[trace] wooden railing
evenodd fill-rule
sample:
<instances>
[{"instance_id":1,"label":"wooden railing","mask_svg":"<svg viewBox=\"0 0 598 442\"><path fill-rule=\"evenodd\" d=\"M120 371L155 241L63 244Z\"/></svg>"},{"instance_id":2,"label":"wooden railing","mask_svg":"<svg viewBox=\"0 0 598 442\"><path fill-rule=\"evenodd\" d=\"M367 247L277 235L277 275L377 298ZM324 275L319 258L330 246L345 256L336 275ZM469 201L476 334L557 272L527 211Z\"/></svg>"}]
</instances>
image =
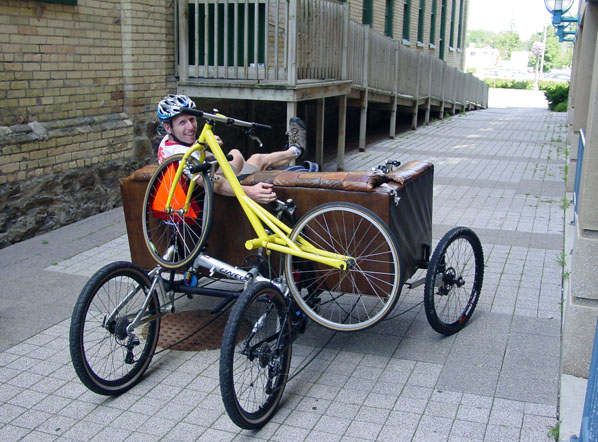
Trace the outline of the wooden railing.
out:
<instances>
[{"instance_id":1,"label":"wooden railing","mask_svg":"<svg viewBox=\"0 0 598 442\"><path fill-rule=\"evenodd\" d=\"M206 79L263 80L294 86L300 81L351 80L353 87L371 89L379 93L414 98L433 97L439 100L487 107L488 86L471 75L461 72L434 56L408 48L401 43L374 31L370 27L349 20L348 4L329 0L177 0L177 67L180 80L202 81Z\"/></svg>"}]
</instances>

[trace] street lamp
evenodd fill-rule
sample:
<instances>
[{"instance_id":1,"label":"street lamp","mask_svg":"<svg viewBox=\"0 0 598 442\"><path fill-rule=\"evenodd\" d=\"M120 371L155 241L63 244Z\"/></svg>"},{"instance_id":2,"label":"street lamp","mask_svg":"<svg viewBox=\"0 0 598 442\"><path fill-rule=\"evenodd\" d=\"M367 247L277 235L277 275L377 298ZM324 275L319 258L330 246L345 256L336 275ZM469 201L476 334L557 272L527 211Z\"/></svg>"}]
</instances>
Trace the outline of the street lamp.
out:
<instances>
[{"instance_id":1,"label":"street lamp","mask_svg":"<svg viewBox=\"0 0 598 442\"><path fill-rule=\"evenodd\" d=\"M548 11L553 15L552 24L555 26L559 25L563 23L578 22L578 17L564 17L564 14L568 12L572 6L575 0L544 0L545 6Z\"/></svg>"},{"instance_id":2,"label":"street lamp","mask_svg":"<svg viewBox=\"0 0 598 442\"><path fill-rule=\"evenodd\" d=\"M567 41L574 41L575 39L576 31L571 31L566 28L572 23L576 23L579 21L578 17L566 17L563 15L570 10L575 0L544 0L546 9L553 15L552 22L553 26L556 28L556 32L560 42ZM572 34L574 38L566 38Z\"/></svg>"}]
</instances>

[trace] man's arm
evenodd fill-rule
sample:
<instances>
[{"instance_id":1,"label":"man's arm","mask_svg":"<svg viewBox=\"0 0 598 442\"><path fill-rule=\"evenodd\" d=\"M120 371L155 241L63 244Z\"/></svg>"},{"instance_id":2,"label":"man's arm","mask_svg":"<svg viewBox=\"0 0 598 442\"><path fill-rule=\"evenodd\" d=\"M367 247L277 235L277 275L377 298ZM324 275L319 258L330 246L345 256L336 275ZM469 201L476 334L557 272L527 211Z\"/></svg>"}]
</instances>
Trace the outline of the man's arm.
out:
<instances>
[{"instance_id":1,"label":"man's arm","mask_svg":"<svg viewBox=\"0 0 598 442\"><path fill-rule=\"evenodd\" d=\"M248 186L241 185L243 189L248 196L255 201L262 204L273 202L277 197L273 189L273 185L268 183L258 183L254 185ZM214 186L214 191L219 194L226 196L235 196L232 188L226 179L221 175L215 175Z\"/></svg>"}]
</instances>

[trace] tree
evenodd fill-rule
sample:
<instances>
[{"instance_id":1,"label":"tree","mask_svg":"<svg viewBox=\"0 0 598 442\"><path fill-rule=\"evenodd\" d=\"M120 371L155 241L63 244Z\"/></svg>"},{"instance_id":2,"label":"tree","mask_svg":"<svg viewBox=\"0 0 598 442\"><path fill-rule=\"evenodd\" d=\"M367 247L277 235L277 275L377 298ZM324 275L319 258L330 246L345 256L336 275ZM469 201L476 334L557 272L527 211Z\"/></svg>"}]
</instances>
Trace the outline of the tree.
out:
<instances>
[{"instance_id":1,"label":"tree","mask_svg":"<svg viewBox=\"0 0 598 442\"><path fill-rule=\"evenodd\" d=\"M573 48L572 43L568 42L559 42L559 39L552 28L548 28L546 38L546 42L544 56L544 67L543 72L548 72L553 69L570 67L572 62ZM530 49L534 42L538 41L542 41L543 36L542 33L538 33L530 39L529 45Z\"/></svg>"},{"instance_id":2,"label":"tree","mask_svg":"<svg viewBox=\"0 0 598 442\"><path fill-rule=\"evenodd\" d=\"M472 30L468 32L468 43L474 43L478 47L491 47L499 50L500 54L503 59L510 59L512 50L513 51L525 50L526 44L521 41L519 34L511 31L505 31L497 33L489 31L479 30Z\"/></svg>"}]
</instances>

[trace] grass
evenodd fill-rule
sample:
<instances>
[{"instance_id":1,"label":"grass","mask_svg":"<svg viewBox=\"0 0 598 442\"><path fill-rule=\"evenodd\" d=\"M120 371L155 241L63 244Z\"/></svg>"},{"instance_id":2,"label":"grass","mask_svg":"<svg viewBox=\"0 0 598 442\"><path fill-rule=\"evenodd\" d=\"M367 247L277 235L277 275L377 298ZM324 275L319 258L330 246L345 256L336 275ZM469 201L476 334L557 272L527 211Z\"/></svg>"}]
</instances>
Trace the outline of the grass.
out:
<instances>
[{"instance_id":1,"label":"grass","mask_svg":"<svg viewBox=\"0 0 598 442\"><path fill-rule=\"evenodd\" d=\"M564 197L563 196L561 203L561 208L565 211L571 206L571 202L568 198Z\"/></svg>"},{"instance_id":2,"label":"grass","mask_svg":"<svg viewBox=\"0 0 598 442\"><path fill-rule=\"evenodd\" d=\"M560 422L557 422L554 426L549 428L549 430L547 434L548 436L556 441L560 440L559 439L560 427Z\"/></svg>"},{"instance_id":3,"label":"grass","mask_svg":"<svg viewBox=\"0 0 598 442\"><path fill-rule=\"evenodd\" d=\"M563 250L560 255L557 256L557 262L560 266L564 268L566 264L566 254Z\"/></svg>"}]
</instances>

